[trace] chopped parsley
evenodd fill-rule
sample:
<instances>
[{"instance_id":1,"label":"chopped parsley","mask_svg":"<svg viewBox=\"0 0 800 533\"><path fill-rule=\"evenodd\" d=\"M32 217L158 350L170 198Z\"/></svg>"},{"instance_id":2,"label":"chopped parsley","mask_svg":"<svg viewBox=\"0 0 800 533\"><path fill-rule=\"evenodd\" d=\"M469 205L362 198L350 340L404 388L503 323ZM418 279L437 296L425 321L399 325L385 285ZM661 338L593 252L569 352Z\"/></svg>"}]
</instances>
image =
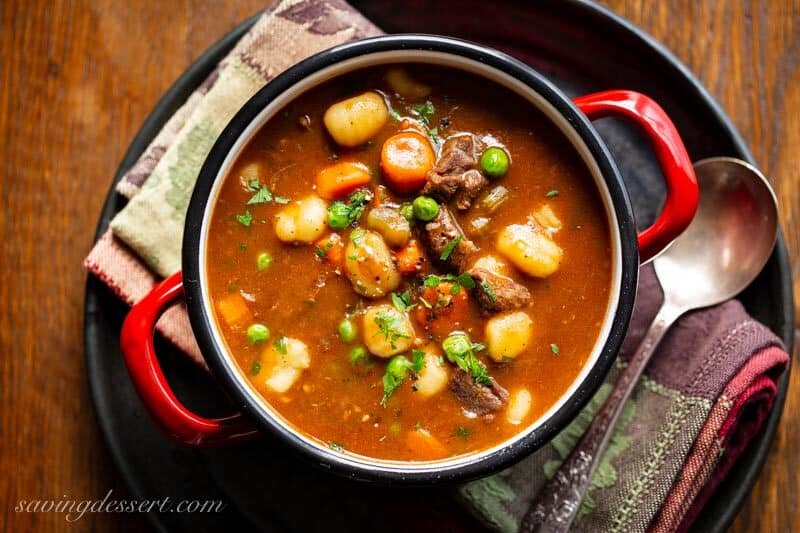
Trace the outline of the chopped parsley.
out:
<instances>
[{"instance_id":1,"label":"chopped parsley","mask_svg":"<svg viewBox=\"0 0 800 533\"><path fill-rule=\"evenodd\" d=\"M395 109L390 107L389 111L389 115L392 121L395 122L399 122L403 118L402 117L399 112Z\"/></svg>"},{"instance_id":2,"label":"chopped parsley","mask_svg":"<svg viewBox=\"0 0 800 533\"><path fill-rule=\"evenodd\" d=\"M480 286L483 291L489 299L493 304L497 302L495 293L494 292L488 282L484 281L483 281Z\"/></svg>"},{"instance_id":3,"label":"chopped parsley","mask_svg":"<svg viewBox=\"0 0 800 533\"><path fill-rule=\"evenodd\" d=\"M550 349L553 355L557 355L560 353L560 349L558 345L554 343L551 343L550 345Z\"/></svg>"},{"instance_id":4,"label":"chopped parsley","mask_svg":"<svg viewBox=\"0 0 800 533\"><path fill-rule=\"evenodd\" d=\"M393 313L381 312L376 315L374 319L375 324L379 326L379 330L376 334L383 334L385 339L390 342L392 349L396 349L396 341L399 339L407 339L411 337L406 331L404 322L402 318Z\"/></svg>"},{"instance_id":5,"label":"chopped parsley","mask_svg":"<svg viewBox=\"0 0 800 533\"><path fill-rule=\"evenodd\" d=\"M255 376L258 375L261 369L261 365L258 361L254 361L251 367L251 375Z\"/></svg>"},{"instance_id":6,"label":"chopped parsley","mask_svg":"<svg viewBox=\"0 0 800 533\"><path fill-rule=\"evenodd\" d=\"M281 196L275 196L274 198L274 202L278 204L283 205L287 204L291 201L290 198Z\"/></svg>"},{"instance_id":7,"label":"chopped parsley","mask_svg":"<svg viewBox=\"0 0 800 533\"><path fill-rule=\"evenodd\" d=\"M279 353L283 355L287 355L287 342L285 336L279 336L273 343L274 349Z\"/></svg>"},{"instance_id":8,"label":"chopped parsley","mask_svg":"<svg viewBox=\"0 0 800 533\"><path fill-rule=\"evenodd\" d=\"M475 288L475 283L472 277L468 273L464 273L457 276L453 274L435 275L435 274L426 276L423 280L423 285L426 287L438 287L441 282L446 281L455 282L455 285L469 289ZM458 294L459 291L453 292L451 287L451 294Z\"/></svg>"},{"instance_id":9,"label":"chopped parsley","mask_svg":"<svg viewBox=\"0 0 800 533\"><path fill-rule=\"evenodd\" d=\"M424 104L416 105L411 108L413 112L422 122L429 129L431 125L431 120L435 112L435 107L430 101L426 101Z\"/></svg>"},{"instance_id":10,"label":"chopped parsley","mask_svg":"<svg viewBox=\"0 0 800 533\"><path fill-rule=\"evenodd\" d=\"M453 252L457 247L460 243L464 236L460 235L458 237L446 244L443 250L440 255L440 259L443 261L447 261L450 257Z\"/></svg>"},{"instance_id":11,"label":"chopped parsley","mask_svg":"<svg viewBox=\"0 0 800 533\"><path fill-rule=\"evenodd\" d=\"M459 332L449 335L442 343L443 350L448 359L461 369L468 373L472 376L474 382L480 384L488 386L491 385L491 379L485 366L475 355L475 351L479 351L485 348L482 344L471 342L467 334Z\"/></svg>"},{"instance_id":12,"label":"chopped parsley","mask_svg":"<svg viewBox=\"0 0 800 533\"><path fill-rule=\"evenodd\" d=\"M329 224L335 229L340 229L356 223L362 217L366 205L372 198L372 193L367 189L360 189L352 194L349 198L347 203L340 201L336 201L331 204L328 209L329 214ZM330 221L334 216L334 223Z\"/></svg>"},{"instance_id":13,"label":"chopped parsley","mask_svg":"<svg viewBox=\"0 0 800 533\"><path fill-rule=\"evenodd\" d=\"M326 257L327 253L334 245L333 239L329 239L327 243L326 243L324 247L316 246L315 251L317 256L324 259Z\"/></svg>"},{"instance_id":14,"label":"chopped parsley","mask_svg":"<svg viewBox=\"0 0 800 533\"><path fill-rule=\"evenodd\" d=\"M396 389L403 383L403 379L396 376L388 372L383 375L382 381L384 392L380 404L385 407L388 400Z\"/></svg>"},{"instance_id":15,"label":"chopped parsley","mask_svg":"<svg viewBox=\"0 0 800 533\"><path fill-rule=\"evenodd\" d=\"M559 191L554 189L547 192L545 195L548 198L553 198L558 196L559 195Z\"/></svg>"},{"instance_id":16,"label":"chopped parsley","mask_svg":"<svg viewBox=\"0 0 800 533\"><path fill-rule=\"evenodd\" d=\"M464 426L460 426L455 429L454 433L457 437L465 439L469 438L471 434L471 430L468 428Z\"/></svg>"},{"instance_id":17,"label":"chopped parsley","mask_svg":"<svg viewBox=\"0 0 800 533\"><path fill-rule=\"evenodd\" d=\"M391 294L391 298L395 308L401 312L405 312L410 310L417 306L417 304L411 304L411 299L409 291L406 291L400 294L394 293Z\"/></svg>"},{"instance_id":18,"label":"chopped parsley","mask_svg":"<svg viewBox=\"0 0 800 533\"><path fill-rule=\"evenodd\" d=\"M250 227L253 217L248 209L244 214L236 215L236 220L242 225L246 227Z\"/></svg>"},{"instance_id":19,"label":"chopped parsley","mask_svg":"<svg viewBox=\"0 0 800 533\"><path fill-rule=\"evenodd\" d=\"M421 350L414 349L412 352L412 358L413 358L411 370L415 373L419 373L425 366L425 362L424 355L425 357L425 352Z\"/></svg>"},{"instance_id":20,"label":"chopped parsley","mask_svg":"<svg viewBox=\"0 0 800 533\"><path fill-rule=\"evenodd\" d=\"M280 204L286 204L290 202L289 198L278 196L274 196L272 192L267 185L262 184L259 180L250 180L246 186L249 191L254 193L245 204L250 205L264 204L272 202Z\"/></svg>"}]
</instances>

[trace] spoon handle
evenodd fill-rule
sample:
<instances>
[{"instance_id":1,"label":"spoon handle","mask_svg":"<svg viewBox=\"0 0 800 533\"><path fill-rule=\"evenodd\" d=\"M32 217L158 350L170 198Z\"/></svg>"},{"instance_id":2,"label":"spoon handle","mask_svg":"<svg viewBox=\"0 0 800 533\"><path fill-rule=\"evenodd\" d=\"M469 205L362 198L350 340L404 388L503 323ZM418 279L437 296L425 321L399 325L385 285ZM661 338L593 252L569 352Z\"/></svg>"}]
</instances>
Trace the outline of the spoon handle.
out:
<instances>
[{"instance_id":1,"label":"spoon handle","mask_svg":"<svg viewBox=\"0 0 800 533\"><path fill-rule=\"evenodd\" d=\"M647 333L633 356L621 373L611 393L579 441L551 479L543 486L524 518L519 533L548 532L564 532L568 530L578 512L582 498L588 487L592 475L613 432L614 427L624 406L647 363L667 330L683 312L676 307L665 303L659 310Z\"/></svg>"}]
</instances>

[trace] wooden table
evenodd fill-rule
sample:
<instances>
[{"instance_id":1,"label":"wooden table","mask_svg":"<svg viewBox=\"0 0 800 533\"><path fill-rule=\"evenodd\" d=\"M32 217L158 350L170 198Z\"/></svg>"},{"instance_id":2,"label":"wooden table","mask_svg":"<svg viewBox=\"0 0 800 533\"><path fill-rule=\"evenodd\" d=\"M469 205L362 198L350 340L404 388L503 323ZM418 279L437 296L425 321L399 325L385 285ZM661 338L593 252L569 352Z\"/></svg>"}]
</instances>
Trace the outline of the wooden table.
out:
<instances>
[{"instance_id":1,"label":"wooden table","mask_svg":"<svg viewBox=\"0 0 800 533\"><path fill-rule=\"evenodd\" d=\"M264 6L267 0L157 2L141 0L113 3L94 0L7 0L0 3L0 230L0 406L0 531L62 531L67 525L60 514L15 514L14 503L25 498L101 498L112 487L117 495L125 492L96 426L86 382L82 337L82 311L85 274L80 265L92 242L94 227L109 181L132 137L164 91L204 49L245 18ZM709 88L742 133L763 170L772 180L781 204L783 228L793 261L794 279L800 280L800 5L797 0L749 2L612 0L603 2L665 43ZM734 531L786 531L800 529L800 507L796 504L800 462L800 366L794 365L792 389L771 455L759 480L733 527ZM80 530L146 530L141 516L94 514L71 526ZM795 282L795 298L800 302L800 283Z\"/></svg>"}]
</instances>

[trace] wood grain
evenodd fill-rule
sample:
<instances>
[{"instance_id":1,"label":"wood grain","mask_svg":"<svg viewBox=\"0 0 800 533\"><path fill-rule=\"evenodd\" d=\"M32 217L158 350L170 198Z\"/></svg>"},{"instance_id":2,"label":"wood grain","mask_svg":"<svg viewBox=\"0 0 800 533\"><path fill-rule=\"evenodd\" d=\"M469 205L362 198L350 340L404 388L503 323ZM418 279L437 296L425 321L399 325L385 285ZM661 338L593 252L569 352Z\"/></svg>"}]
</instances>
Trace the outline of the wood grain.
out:
<instances>
[{"instance_id":1,"label":"wood grain","mask_svg":"<svg viewBox=\"0 0 800 533\"><path fill-rule=\"evenodd\" d=\"M85 274L79 264L90 247L96 219L110 179L129 142L163 92L200 52L245 18L264 6L265 1L245 0L227 3L203 0L104 2L100 0L8 0L0 3L0 302L0 401L3 408L0 414L0 531L60 531L68 528L89 531L141 531L147 528L139 516L93 514L70 526L60 514L15 514L14 503L30 498L101 498L112 487L117 495L125 492L97 430L86 384L81 321ZM736 124L778 192L785 235L793 261L796 299L800 302L800 3L796 1L723 2L718 0L653 2L649 0L608 0L603 3L661 40L702 80ZM776 441L763 473L732 531L787 531L800 529L800 508L797 504L800 436L800 371L795 364L790 395Z\"/></svg>"}]
</instances>

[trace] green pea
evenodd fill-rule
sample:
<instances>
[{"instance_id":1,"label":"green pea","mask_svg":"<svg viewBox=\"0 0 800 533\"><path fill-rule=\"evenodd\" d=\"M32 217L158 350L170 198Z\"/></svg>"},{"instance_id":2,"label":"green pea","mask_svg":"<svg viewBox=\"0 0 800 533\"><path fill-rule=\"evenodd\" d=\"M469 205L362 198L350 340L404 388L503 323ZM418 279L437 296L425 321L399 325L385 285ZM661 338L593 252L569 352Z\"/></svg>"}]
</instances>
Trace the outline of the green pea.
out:
<instances>
[{"instance_id":1,"label":"green pea","mask_svg":"<svg viewBox=\"0 0 800 533\"><path fill-rule=\"evenodd\" d=\"M405 356L399 355L392 358L389 362L386 369L386 373L392 376L398 380L403 380L406 376L412 366L412 364Z\"/></svg>"},{"instance_id":2,"label":"green pea","mask_svg":"<svg viewBox=\"0 0 800 533\"><path fill-rule=\"evenodd\" d=\"M353 321L348 318L344 318L339 324L338 327L338 331L341 338L344 342L351 342L355 339L357 334L357 330L356 326Z\"/></svg>"},{"instance_id":3,"label":"green pea","mask_svg":"<svg viewBox=\"0 0 800 533\"><path fill-rule=\"evenodd\" d=\"M507 172L510 164L509 157L506 151L498 147L490 147L481 155L480 164L484 172L491 177L503 177Z\"/></svg>"},{"instance_id":4,"label":"green pea","mask_svg":"<svg viewBox=\"0 0 800 533\"><path fill-rule=\"evenodd\" d=\"M362 346L356 346L350 350L349 355L349 360L352 365L358 365L367 360L368 356L366 349Z\"/></svg>"},{"instance_id":5,"label":"green pea","mask_svg":"<svg viewBox=\"0 0 800 533\"><path fill-rule=\"evenodd\" d=\"M270 335L270 331L264 324L256 323L249 326L247 330L247 337L250 343L257 344L265 341L269 339Z\"/></svg>"},{"instance_id":6,"label":"green pea","mask_svg":"<svg viewBox=\"0 0 800 533\"><path fill-rule=\"evenodd\" d=\"M333 229L342 229L348 226L350 222L350 210L348 206L342 202L336 201L331 204L328 209L328 225Z\"/></svg>"},{"instance_id":7,"label":"green pea","mask_svg":"<svg viewBox=\"0 0 800 533\"><path fill-rule=\"evenodd\" d=\"M261 272L267 269L272 265L273 259L272 255L266 252L261 252L257 257L257 268L259 272Z\"/></svg>"},{"instance_id":8,"label":"green pea","mask_svg":"<svg viewBox=\"0 0 800 533\"><path fill-rule=\"evenodd\" d=\"M414 210L412 204L408 203L403 203L400 209L400 212L403 217L411 223L414 219Z\"/></svg>"},{"instance_id":9,"label":"green pea","mask_svg":"<svg viewBox=\"0 0 800 533\"><path fill-rule=\"evenodd\" d=\"M446 356L452 362L458 359L462 359L468 355L472 350L472 345L468 336L463 333L452 333L441 343Z\"/></svg>"},{"instance_id":10,"label":"green pea","mask_svg":"<svg viewBox=\"0 0 800 533\"><path fill-rule=\"evenodd\" d=\"M439 209L439 204L433 199L426 196L418 196L413 202L413 213L416 218L425 221L433 220L438 215Z\"/></svg>"}]
</instances>

